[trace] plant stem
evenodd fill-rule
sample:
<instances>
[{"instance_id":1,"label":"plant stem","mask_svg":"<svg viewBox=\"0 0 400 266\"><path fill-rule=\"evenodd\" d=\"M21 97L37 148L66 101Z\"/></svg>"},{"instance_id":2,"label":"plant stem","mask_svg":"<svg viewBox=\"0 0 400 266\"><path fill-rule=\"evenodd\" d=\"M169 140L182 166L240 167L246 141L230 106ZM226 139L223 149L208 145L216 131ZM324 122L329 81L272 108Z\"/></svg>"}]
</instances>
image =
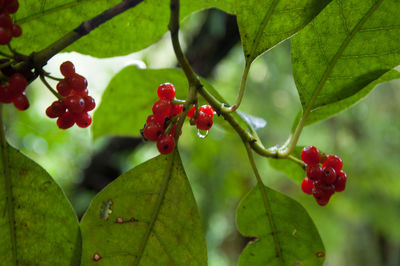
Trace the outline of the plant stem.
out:
<instances>
[{"instance_id":1,"label":"plant stem","mask_svg":"<svg viewBox=\"0 0 400 266\"><path fill-rule=\"evenodd\" d=\"M46 48L38 52L32 54L32 62L35 68L39 69L46 65L47 61L55 55L82 37L86 35L99 26L109 20L123 12L135 6L144 1L145 0L123 0L122 2L107 10L93 18L82 23L78 27L50 45Z\"/></svg>"},{"instance_id":2,"label":"plant stem","mask_svg":"<svg viewBox=\"0 0 400 266\"><path fill-rule=\"evenodd\" d=\"M61 81L65 79L63 78L57 78L50 75L49 73L45 72L42 74L46 77L56 81Z\"/></svg>"},{"instance_id":3,"label":"plant stem","mask_svg":"<svg viewBox=\"0 0 400 266\"><path fill-rule=\"evenodd\" d=\"M7 203L9 223L12 257L13 265L17 265L17 257L15 225L14 202L12 191L11 177L9 169L8 153L8 149L5 136L5 131L3 121L3 113L2 115L3 104L0 104L0 139L2 162L3 171L3 175L5 179L5 184Z\"/></svg>"},{"instance_id":4,"label":"plant stem","mask_svg":"<svg viewBox=\"0 0 400 266\"><path fill-rule=\"evenodd\" d=\"M44 85L48 88L50 92L56 96L59 100L64 100L64 96L63 98L58 92L54 90L51 86L45 79L44 75L42 74L40 74L40 78Z\"/></svg>"}]
</instances>

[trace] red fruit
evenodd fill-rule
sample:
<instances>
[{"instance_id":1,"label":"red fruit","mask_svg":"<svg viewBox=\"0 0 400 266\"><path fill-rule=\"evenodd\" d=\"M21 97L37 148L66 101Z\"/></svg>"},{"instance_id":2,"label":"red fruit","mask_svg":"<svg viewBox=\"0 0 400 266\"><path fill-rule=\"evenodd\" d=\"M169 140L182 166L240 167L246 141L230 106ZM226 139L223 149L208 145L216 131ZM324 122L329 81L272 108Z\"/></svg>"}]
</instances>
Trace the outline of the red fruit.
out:
<instances>
[{"instance_id":1,"label":"red fruit","mask_svg":"<svg viewBox=\"0 0 400 266\"><path fill-rule=\"evenodd\" d=\"M161 99L157 101L156 101L153 106L152 109L154 115L159 116L165 117L170 115L172 107L170 101L162 99Z\"/></svg>"},{"instance_id":2,"label":"red fruit","mask_svg":"<svg viewBox=\"0 0 400 266\"><path fill-rule=\"evenodd\" d=\"M26 89L27 85L27 81L26 79L22 74L18 73L14 73L10 78L9 80L9 84L10 88L14 91L15 94L20 94Z\"/></svg>"},{"instance_id":3,"label":"red fruit","mask_svg":"<svg viewBox=\"0 0 400 266\"><path fill-rule=\"evenodd\" d=\"M29 101L26 96L25 93L21 93L13 100L14 106L19 110L23 111L28 109L30 105L29 102Z\"/></svg>"},{"instance_id":4,"label":"red fruit","mask_svg":"<svg viewBox=\"0 0 400 266\"><path fill-rule=\"evenodd\" d=\"M75 118L74 115L70 112L64 112L57 120L57 126L61 129L67 129L73 126L75 122Z\"/></svg>"},{"instance_id":5,"label":"red fruit","mask_svg":"<svg viewBox=\"0 0 400 266\"><path fill-rule=\"evenodd\" d=\"M79 95L73 95L67 97L64 102L68 110L73 113L80 113L84 111L85 107L85 102L83 98Z\"/></svg>"},{"instance_id":6,"label":"red fruit","mask_svg":"<svg viewBox=\"0 0 400 266\"><path fill-rule=\"evenodd\" d=\"M4 45L9 44L12 38L12 34L10 29L2 27L0 27L0 45Z\"/></svg>"},{"instance_id":7,"label":"red fruit","mask_svg":"<svg viewBox=\"0 0 400 266\"><path fill-rule=\"evenodd\" d=\"M160 123L153 122L153 123L146 124L143 131L143 134L146 139L152 141L157 141L159 137L163 134L164 128Z\"/></svg>"},{"instance_id":8,"label":"red fruit","mask_svg":"<svg viewBox=\"0 0 400 266\"><path fill-rule=\"evenodd\" d=\"M330 184L334 184L336 180L336 172L333 167L328 166L328 167L323 168L323 179L322 179L325 183Z\"/></svg>"},{"instance_id":9,"label":"red fruit","mask_svg":"<svg viewBox=\"0 0 400 266\"><path fill-rule=\"evenodd\" d=\"M54 102L46 109L46 113L48 117L53 118L59 117L60 116L66 112L66 108L64 102L59 100Z\"/></svg>"},{"instance_id":10,"label":"red fruit","mask_svg":"<svg viewBox=\"0 0 400 266\"><path fill-rule=\"evenodd\" d=\"M335 186L332 184L328 184L322 181L315 181L314 184L315 189L321 191L322 191L326 194L330 196L335 193Z\"/></svg>"},{"instance_id":11,"label":"red fruit","mask_svg":"<svg viewBox=\"0 0 400 266\"><path fill-rule=\"evenodd\" d=\"M75 68L72 62L68 61L64 61L60 66L60 71L63 76L68 78L72 78L76 73L75 72Z\"/></svg>"},{"instance_id":12,"label":"red fruit","mask_svg":"<svg viewBox=\"0 0 400 266\"><path fill-rule=\"evenodd\" d=\"M71 89L68 82L65 80L59 81L56 87L57 90L61 96L66 97L70 95L72 90Z\"/></svg>"},{"instance_id":13,"label":"red fruit","mask_svg":"<svg viewBox=\"0 0 400 266\"><path fill-rule=\"evenodd\" d=\"M341 171L340 170L337 174L337 179L335 185L336 189L335 190L336 192L340 192L344 191L346 186L347 176L345 172Z\"/></svg>"},{"instance_id":14,"label":"red fruit","mask_svg":"<svg viewBox=\"0 0 400 266\"><path fill-rule=\"evenodd\" d=\"M83 91L78 91L72 90L71 95L79 95L83 97L84 96L88 96L88 89L84 89Z\"/></svg>"},{"instance_id":15,"label":"red fruit","mask_svg":"<svg viewBox=\"0 0 400 266\"><path fill-rule=\"evenodd\" d=\"M19 7L19 2L17 0L13 0L15 1L12 1L8 4L6 8L7 8L7 11L11 14L12 14L16 13Z\"/></svg>"},{"instance_id":16,"label":"red fruit","mask_svg":"<svg viewBox=\"0 0 400 266\"><path fill-rule=\"evenodd\" d=\"M78 126L82 128L86 128L87 127L91 124L92 120L92 117L86 112L82 112L82 113L75 115L75 121L77 125Z\"/></svg>"},{"instance_id":17,"label":"red fruit","mask_svg":"<svg viewBox=\"0 0 400 266\"><path fill-rule=\"evenodd\" d=\"M11 30L13 38L14 37L20 37L22 34L22 30L20 26L16 24L13 24Z\"/></svg>"},{"instance_id":18,"label":"red fruit","mask_svg":"<svg viewBox=\"0 0 400 266\"><path fill-rule=\"evenodd\" d=\"M320 164L314 164L310 165L307 165L307 177L313 180L320 180L322 177L323 173L322 168L318 165Z\"/></svg>"},{"instance_id":19,"label":"red fruit","mask_svg":"<svg viewBox=\"0 0 400 266\"><path fill-rule=\"evenodd\" d=\"M326 158L328 159L323 163L322 167L324 168L329 166L330 167L335 168L333 169L337 172L341 170L343 165L343 162L341 158L335 155L330 155Z\"/></svg>"},{"instance_id":20,"label":"red fruit","mask_svg":"<svg viewBox=\"0 0 400 266\"><path fill-rule=\"evenodd\" d=\"M2 12L0 15L0 27L6 28L7 29L11 29L13 24L12 21L11 17L10 16L7 12Z\"/></svg>"},{"instance_id":21,"label":"red fruit","mask_svg":"<svg viewBox=\"0 0 400 266\"><path fill-rule=\"evenodd\" d=\"M203 112L211 116L212 118L214 114L214 112L213 108L209 105L204 105L200 107L199 106L199 111L202 112Z\"/></svg>"},{"instance_id":22,"label":"red fruit","mask_svg":"<svg viewBox=\"0 0 400 266\"><path fill-rule=\"evenodd\" d=\"M0 86L0 102L5 103L11 103L13 100L18 94L14 93L14 91L10 86L6 85L4 86Z\"/></svg>"},{"instance_id":23,"label":"red fruit","mask_svg":"<svg viewBox=\"0 0 400 266\"><path fill-rule=\"evenodd\" d=\"M313 146L309 146L304 148L301 154L301 158L305 164L310 165L319 163L320 155L320 154L317 148Z\"/></svg>"},{"instance_id":24,"label":"red fruit","mask_svg":"<svg viewBox=\"0 0 400 266\"><path fill-rule=\"evenodd\" d=\"M212 127L213 123L212 117L209 115L203 112L199 112L199 114L196 119L196 127L201 130L208 130Z\"/></svg>"},{"instance_id":25,"label":"red fruit","mask_svg":"<svg viewBox=\"0 0 400 266\"><path fill-rule=\"evenodd\" d=\"M174 85L170 83L166 83L159 85L159 86L157 90L158 97L161 99L167 100L171 100L175 97L176 91Z\"/></svg>"},{"instance_id":26,"label":"red fruit","mask_svg":"<svg viewBox=\"0 0 400 266\"><path fill-rule=\"evenodd\" d=\"M93 98L90 96L83 96L83 97L85 104L84 112L92 111L95 108L96 104L94 98Z\"/></svg>"},{"instance_id":27,"label":"red fruit","mask_svg":"<svg viewBox=\"0 0 400 266\"><path fill-rule=\"evenodd\" d=\"M183 110L183 106L184 108L183 104L174 104L173 106L172 104L171 116L174 116L180 114Z\"/></svg>"},{"instance_id":28,"label":"red fruit","mask_svg":"<svg viewBox=\"0 0 400 266\"><path fill-rule=\"evenodd\" d=\"M159 123L160 125L164 125L165 120L164 117L152 115L149 115L146 120L146 124L152 123L156 122L154 123Z\"/></svg>"},{"instance_id":29,"label":"red fruit","mask_svg":"<svg viewBox=\"0 0 400 266\"><path fill-rule=\"evenodd\" d=\"M312 193L317 202L320 206L324 206L328 203L330 198L332 194L326 194L324 191L314 188Z\"/></svg>"},{"instance_id":30,"label":"red fruit","mask_svg":"<svg viewBox=\"0 0 400 266\"><path fill-rule=\"evenodd\" d=\"M195 112L195 106L193 106L189 111L187 114L187 117L192 118L194 116Z\"/></svg>"},{"instance_id":31,"label":"red fruit","mask_svg":"<svg viewBox=\"0 0 400 266\"><path fill-rule=\"evenodd\" d=\"M87 87L87 82L86 78L80 75L75 73L70 78L69 76L68 82L71 89L79 92L80 91L84 91Z\"/></svg>"},{"instance_id":32,"label":"red fruit","mask_svg":"<svg viewBox=\"0 0 400 266\"><path fill-rule=\"evenodd\" d=\"M301 187L304 193L308 194L312 194L312 191L314 187L313 181L307 177L305 177L302 182L301 185Z\"/></svg>"},{"instance_id":33,"label":"red fruit","mask_svg":"<svg viewBox=\"0 0 400 266\"><path fill-rule=\"evenodd\" d=\"M163 135L158 139L157 143L157 147L160 153L163 154L167 154L171 153L174 149L175 145L175 141L173 136L168 134L169 135Z\"/></svg>"}]
</instances>

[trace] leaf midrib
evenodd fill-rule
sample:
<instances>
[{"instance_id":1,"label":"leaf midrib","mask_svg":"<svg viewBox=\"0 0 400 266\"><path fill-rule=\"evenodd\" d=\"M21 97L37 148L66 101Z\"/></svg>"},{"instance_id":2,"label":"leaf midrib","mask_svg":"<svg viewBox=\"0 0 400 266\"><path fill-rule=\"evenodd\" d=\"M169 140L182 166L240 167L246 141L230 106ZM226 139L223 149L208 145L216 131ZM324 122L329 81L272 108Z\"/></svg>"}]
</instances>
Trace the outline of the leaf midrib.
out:
<instances>
[{"instance_id":1,"label":"leaf midrib","mask_svg":"<svg viewBox=\"0 0 400 266\"><path fill-rule=\"evenodd\" d=\"M155 205L149 226L148 226L144 236L139 246L139 250L133 265L137 266L140 262L144 252L144 250L149 239L150 235L153 230L156 219L157 220L159 212L165 196L168 186L170 180L172 175L172 169L177 151L175 150L169 157L167 160L167 166L165 170L161 186L161 189Z\"/></svg>"},{"instance_id":2,"label":"leaf midrib","mask_svg":"<svg viewBox=\"0 0 400 266\"><path fill-rule=\"evenodd\" d=\"M305 109L303 117L307 117L312 109L313 106L318 96L325 84L329 76L330 75L339 59L353 38L359 31L360 29L376 10L384 0L378 0L368 11L365 15L357 24L350 33L342 44L329 64L327 69L325 71L323 76L318 84L317 88L314 92L310 101Z\"/></svg>"}]
</instances>

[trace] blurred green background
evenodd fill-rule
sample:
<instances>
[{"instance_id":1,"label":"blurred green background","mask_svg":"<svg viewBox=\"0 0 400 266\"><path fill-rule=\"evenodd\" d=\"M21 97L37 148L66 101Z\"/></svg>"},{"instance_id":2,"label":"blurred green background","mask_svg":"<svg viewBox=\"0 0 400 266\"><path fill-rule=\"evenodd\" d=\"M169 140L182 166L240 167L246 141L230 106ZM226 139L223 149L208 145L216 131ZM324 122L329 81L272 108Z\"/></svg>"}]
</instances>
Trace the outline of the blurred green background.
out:
<instances>
[{"instance_id":1,"label":"blurred green background","mask_svg":"<svg viewBox=\"0 0 400 266\"><path fill-rule=\"evenodd\" d=\"M299 145L314 145L327 153L340 155L344 162L344 169L349 177L346 191L334 195L330 203L324 207L318 206L312 197L302 193L298 184L270 167L266 158L256 156L258 166L266 184L298 200L308 211L316 224L327 250L326 266L341 265L400 265L400 104L400 81L394 81L379 86L365 99L355 106L330 119L305 128L300 140ZM232 130L228 130L215 125L206 139L199 139L194 128L185 125L179 147L185 168L201 213L207 240L209 265L214 266L236 265L238 257L246 242L235 229L235 209L241 199L256 182L239 138ZM92 142L90 129L73 128L66 131L58 130L55 121L46 117L44 111L56 99L37 80L26 90L32 106L27 112L18 112L11 106L7 106L5 111L8 141L46 169L63 188L77 212L81 214L88 205L95 192L83 189L78 186L84 177L83 172L91 162L91 156L105 147L110 139L104 138ZM294 118L300 107L300 103L292 75L290 57L290 41L285 41L256 60L252 66L243 103L239 110L267 120L267 126L259 130L260 137L266 146L282 144L288 136ZM101 95L111 78L126 65L136 64L142 67L157 68L175 67L176 63L168 33L159 42L140 52L123 57L108 59L98 59L73 53L66 53L55 56L45 68L49 72L59 76L58 65L67 59L75 63L77 72L87 77L91 93L100 104ZM239 42L217 66L209 80L222 95L231 103L235 100L244 62L241 47ZM112 159L117 167L125 171L156 155L157 151L153 143L143 143L132 153L124 153ZM187 46L210 16L204 11L187 18L182 30L183 48ZM225 29L218 28L223 15L217 12L211 18L217 34Z\"/></svg>"}]
</instances>

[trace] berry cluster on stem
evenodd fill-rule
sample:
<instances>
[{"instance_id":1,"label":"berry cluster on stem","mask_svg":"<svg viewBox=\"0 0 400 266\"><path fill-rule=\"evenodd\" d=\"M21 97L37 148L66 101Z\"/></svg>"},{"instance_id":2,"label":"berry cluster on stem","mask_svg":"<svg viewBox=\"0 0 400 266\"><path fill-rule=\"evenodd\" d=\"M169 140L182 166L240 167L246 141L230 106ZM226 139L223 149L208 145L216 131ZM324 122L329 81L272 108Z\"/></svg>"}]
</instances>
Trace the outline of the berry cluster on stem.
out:
<instances>
[{"instance_id":1,"label":"berry cluster on stem","mask_svg":"<svg viewBox=\"0 0 400 266\"><path fill-rule=\"evenodd\" d=\"M88 112L94 109L96 105L94 99L88 95L87 82L86 78L76 73L75 68L72 62L66 61L60 65L60 69L61 73L64 77L64 79L58 82L56 89L62 98L52 103L46 110L47 116L51 118L57 118L57 126L61 129L67 129L71 127L76 123L78 127L84 128L88 127L92 122L92 118Z\"/></svg>"},{"instance_id":2,"label":"berry cluster on stem","mask_svg":"<svg viewBox=\"0 0 400 266\"><path fill-rule=\"evenodd\" d=\"M319 205L322 206L326 205L329 201L331 196L336 192L344 191L346 185L347 177L346 173L342 170L343 164L341 158L335 155L327 155L319 152L317 148L313 146L309 146L304 148L301 154L301 158L306 165L307 177L304 178L302 182L301 187L304 193L313 195Z\"/></svg>"},{"instance_id":3,"label":"berry cluster on stem","mask_svg":"<svg viewBox=\"0 0 400 266\"><path fill-rule=\"evenodd\" d=\"M16 13L19 7L19 3L18 0L0 0L0 45L8 45L12 39L13 37L17 37L21 36L22 32L22 30L20 26L16 24L13 23L10 14L12 14Z\"/></svg>"}]
</instances>

